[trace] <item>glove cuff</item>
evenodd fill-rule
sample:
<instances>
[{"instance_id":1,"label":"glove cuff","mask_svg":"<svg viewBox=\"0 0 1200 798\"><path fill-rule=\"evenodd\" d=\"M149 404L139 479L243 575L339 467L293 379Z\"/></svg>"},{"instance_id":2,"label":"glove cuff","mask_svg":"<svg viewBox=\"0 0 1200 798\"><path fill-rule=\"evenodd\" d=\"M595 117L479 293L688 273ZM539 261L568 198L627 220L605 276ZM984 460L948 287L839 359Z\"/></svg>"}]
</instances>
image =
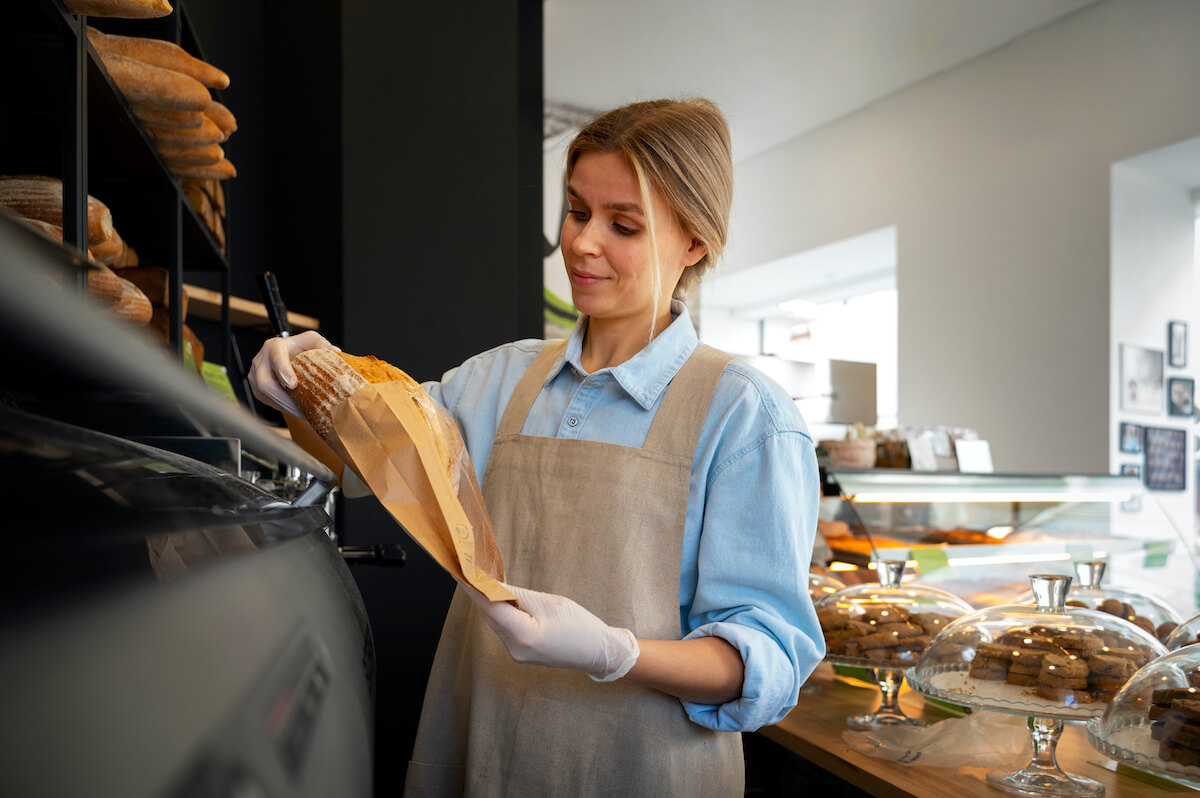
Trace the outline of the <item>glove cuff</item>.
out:
<instances>
[{"instance_id":1,"label":"glove cuff","mask_svg":"<svg viewBox=\"0 0 1200 798\"><path fill-rule=\"evenodd\" d=\"M589 673L589 677L593 680L600 683L606 683L618 680L627 674L635 665L640 654L640 648L636 637L631 630L623 628L617 628L613 630L621 639L618 645L625 649L625 656L616 667L599 676Z\"/></svg>"}]
</instances>

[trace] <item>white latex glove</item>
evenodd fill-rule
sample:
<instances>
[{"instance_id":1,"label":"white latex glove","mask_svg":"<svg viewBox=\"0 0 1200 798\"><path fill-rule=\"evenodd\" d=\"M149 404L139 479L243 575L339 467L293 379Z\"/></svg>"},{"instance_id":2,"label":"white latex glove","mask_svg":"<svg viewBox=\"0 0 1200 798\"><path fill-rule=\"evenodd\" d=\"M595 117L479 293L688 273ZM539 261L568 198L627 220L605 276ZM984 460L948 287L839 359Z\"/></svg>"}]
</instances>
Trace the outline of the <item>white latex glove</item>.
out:
<instances>
[{"instance_id":1,"label":"white latex glove","mask_svg":"<svg viewBox=\"0 0 1200 798\"><path fill-rule=\"evenodd\" d=\"M476 590L463 585L486 622L498 635L516 662L582 670L598 683L614 681L624 676L635 664L640 652L636 638L629 629L610 627L574 601L562 596L504 585L517 598L518 608L505 601L492 602Z\"/></svg>"},{"instance_id":2,"label":"white latex glove","mask_svg":"<svg viewBox=\"0 0 1200 798\"><path fill-rule=\"evenodd\" d=\"M302 352L314 349L326 349L341 350L315 331L307 331L296 335L268 339L253 359L248 376L253 394L263 403L283 412L303 418L303 414L292 400L286 389L295 388L296 376L290 364L291 359Z\"/></svg>"}]
</instances>

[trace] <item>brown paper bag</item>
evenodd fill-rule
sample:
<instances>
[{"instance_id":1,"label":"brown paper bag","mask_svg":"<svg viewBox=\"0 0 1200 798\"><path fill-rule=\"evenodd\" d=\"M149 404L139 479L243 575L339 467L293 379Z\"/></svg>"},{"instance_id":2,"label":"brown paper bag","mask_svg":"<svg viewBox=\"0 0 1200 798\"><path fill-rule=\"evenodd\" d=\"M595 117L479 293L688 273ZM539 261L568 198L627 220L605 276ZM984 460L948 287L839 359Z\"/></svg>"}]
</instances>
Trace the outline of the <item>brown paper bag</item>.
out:
<instances>
[{"instance_id":1,"label":"brown paper bag","mask_svg":"<svg viewBox=\"0 0 1200 798\"><path fill-rule=\"evenodd\" d=\"M505 578L500 553L469 455L459 436L456 449L461 452L453 477L448 474L428 423L403 385L387 382L364 386L333 408L333 429L325 441L372 490L390 514L427 553L453 576L471 585L493 601L515 599L500 583ZM459 435L457 426L442 407L428 401L443 417L448 429Z\"/></svg>"}]
</instances>

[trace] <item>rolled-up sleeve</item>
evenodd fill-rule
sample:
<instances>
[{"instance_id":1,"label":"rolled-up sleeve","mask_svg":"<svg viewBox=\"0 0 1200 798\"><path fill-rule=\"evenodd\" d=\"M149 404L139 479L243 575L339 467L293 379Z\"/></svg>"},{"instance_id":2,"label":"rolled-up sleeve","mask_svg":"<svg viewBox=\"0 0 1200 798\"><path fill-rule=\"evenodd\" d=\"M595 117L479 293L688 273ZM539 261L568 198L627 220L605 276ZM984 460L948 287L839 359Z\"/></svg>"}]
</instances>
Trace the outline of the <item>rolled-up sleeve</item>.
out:
<instances>
[{"instance_id":1,"label":"rolled-up sleeve","mask_svg":"<svg viewBox=\"0 0 1200 798\"><path fill-rule=\"evenodd\" d=\"M729 454L724 462L714 462L708 480L697 563L697 580L693 603L686 610L687 639L710 635L726 640L740 652L746 668L742 693L737 700L719 706L682 702L690 718L699 725L722 731L749 731L778 722L796 705L799 689L824 655L824 641L808 594L807 581L815 534L820 485L813 443L805 431L771 429Z\"/></svg>"}]
</instances>

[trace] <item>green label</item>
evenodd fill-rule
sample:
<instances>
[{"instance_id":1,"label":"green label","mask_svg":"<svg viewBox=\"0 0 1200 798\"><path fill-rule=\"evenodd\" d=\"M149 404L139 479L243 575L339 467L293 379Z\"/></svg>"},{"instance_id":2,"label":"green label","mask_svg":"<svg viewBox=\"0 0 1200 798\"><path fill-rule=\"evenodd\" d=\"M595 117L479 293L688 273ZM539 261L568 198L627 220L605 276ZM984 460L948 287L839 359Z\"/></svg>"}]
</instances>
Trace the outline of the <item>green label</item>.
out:
<instances>
[{"instance_id":1,"label":"green label","mask_svg":"<svg viewBox=\"0 0 1200 798\"><path fill-rule=\"evenodd\" d=\"M929 548L917 548L910 550L911 557L916 562L919 572L924 576L928 576L939 570L950 568L947 555L945 549L940 547L931 547Z\"/></svg>"},{"instance_id":2,"label":"green label","mask_svg":"<svg viewBox=\"0 0 1200 798\"><path fill-rule=\"evenodd\" d=\"M210 388L232 401L237 402L237 398L234 392L225 367L205 360L202 367L202 376Z\"/></svg>"},{"instance_id":3,"label":"green label","mask_svg":"<svg viewBox=\"0 0 1200 798\"><path fill-rule=\"evenodd\" d=\"M1171 549L1171 541L1147 541L1143 544L1144 558L1143 567L1148 568L1156 568L1165 566Z\"/></svg>"}]
</instances>

